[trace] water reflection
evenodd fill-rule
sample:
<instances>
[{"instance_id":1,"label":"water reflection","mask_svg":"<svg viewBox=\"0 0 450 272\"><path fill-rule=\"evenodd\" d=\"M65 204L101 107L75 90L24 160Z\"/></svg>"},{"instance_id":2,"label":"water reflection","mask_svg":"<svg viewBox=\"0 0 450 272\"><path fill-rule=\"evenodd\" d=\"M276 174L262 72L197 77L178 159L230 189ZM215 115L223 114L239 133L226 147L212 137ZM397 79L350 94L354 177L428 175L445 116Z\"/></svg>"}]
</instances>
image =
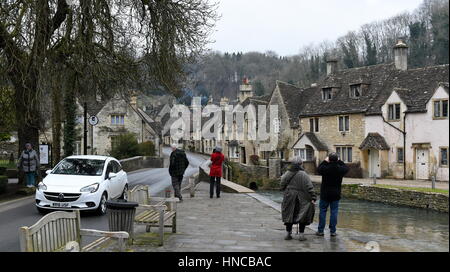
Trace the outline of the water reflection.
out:
<instances>
[{"instance_id":1,"label":"water reflection","mask_svg":"<svg viewBox=\"0 0 450 272\"><path fill-rule=\"evenodd\" d=\"M348 233L353 233L354 237L364 235L364 240L377 239L377 241L382 240L382 244L386 249L394 251L449 251L449 214L405 207L400 207L379 203L375 203L366 201L343 199L340 205L340 211L338 221L338 228L344 229L348 229ZM263 191L258 192L276 202L281 203L282 199L282 192L274 191ZM315 222L318 222L318 212L316 212Z\"/></svg>"}]
</instances>

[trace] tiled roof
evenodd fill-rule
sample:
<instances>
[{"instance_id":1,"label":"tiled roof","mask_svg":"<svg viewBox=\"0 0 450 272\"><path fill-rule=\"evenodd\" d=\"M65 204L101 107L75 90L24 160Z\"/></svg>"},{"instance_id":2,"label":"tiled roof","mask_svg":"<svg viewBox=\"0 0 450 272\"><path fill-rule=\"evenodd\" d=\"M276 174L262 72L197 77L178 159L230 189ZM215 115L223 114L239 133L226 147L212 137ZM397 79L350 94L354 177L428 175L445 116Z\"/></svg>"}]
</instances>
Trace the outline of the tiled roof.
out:
<instances>
[{"instance_id":1,"label":"tiled roof","mask_svg":"<svg viewBox=\"0 0 450 272\"><path fill-rule=\"evenodd\" d=\"M408 109L407 112L426 112L426 105L433 95L435 91L439 86L441 82L448 82L449 76L449 65L443 65L405 71L400 72L395 86L400 88L394 90L396 90L400 97L406 104Z\"/></svg>"},{"instance_id":2,"label":"tiled roof","mask_svg":"<svg viewBox=\"0 0 450 272\"><path fill-rule=\"evenodd\" d=\"M383 91L386 85L398 71L393 63L376 65L350 69L342 70L328 76L314 88L317 91L312 93L307 103L300 113L301 116L332 115L348 113L360 113L365 112L378 96L379 93ZM362 84L362 95L358 98L350 98L350 86L355 84ZM322 98L322 88L336 88L331 101L324 101Z\"/></svg>"},{"instance_id":3,"label":"tiled roof","mask_svg":"<svg viewBox=\"0 0 450 272\"><path fill-rule=\"evenodd\" d=\"M310 89L304 90L298 87L281 81L276 82L277 85L285 105L291 127L298 127L299 125L298 121L298 117L302 109L304 108L314 91Z\"/></svg>"},{"instance_id":4,"label":"tiled roof","mask_svg":"<svg viewBox=\"0 0 450 272\"><path fill-rule=\"evenodd\" d=\"M389 146L385 140L385 138L378 133L369 133L368 135L362 143L359 148L359 149L364 150L370 149L383 150L390 150Z\"/></svg>"},{"instance_id":5,"label":"tiled roof","mask_svg":"<svg viewBox=\"0 0 450 272\"><path fill-rule=\"evenodd\" d=\"M393 63L342 70L330 75L320 82L316 88L316 92L311 95L307 103L300 113L300 116L309 116L330 115L354 113L365 113L369 115L381 114L381 108L394 89L399 90L399 94L408 106L408 112L417 112L426 110L426 104L433 94L440 82L449 82L449 65L434 66L408 70L404 71L397 69ZM350 86L354 84L362 84L362 95L358 98L350 98ZM322 101L322 88L336 88L331 101Z\"/></svg>"},{"instance_id":6,"label":"tiled roof","mask_svg":"<svg viewBox=\"0 0 450 272\"><path fill-rule=\"evenodd\" d=\"M329 150L327 145L321 140L319 139L315 133L310 132L306 132L302 134L297 141L293 146L295 146L302 137L307 137L311 142L316 149L316 150L321 151L327 151Z\"/></svg>"}]
</instances>

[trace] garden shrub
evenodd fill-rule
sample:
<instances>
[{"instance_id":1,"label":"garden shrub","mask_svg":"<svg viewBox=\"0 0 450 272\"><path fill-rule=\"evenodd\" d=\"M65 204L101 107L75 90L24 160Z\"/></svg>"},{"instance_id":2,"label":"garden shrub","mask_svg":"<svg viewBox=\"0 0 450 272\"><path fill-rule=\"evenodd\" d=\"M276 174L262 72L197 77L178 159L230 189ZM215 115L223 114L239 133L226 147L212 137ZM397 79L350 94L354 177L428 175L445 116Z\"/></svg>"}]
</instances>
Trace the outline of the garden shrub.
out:
<instances>
[{"instance_id":1,"label":"garden shrub","mask_svg":"<svg viewBox=\"0 0 450 272\"><path fill-rule=\"evenodd\" d=\"M140 148L136 138L134 134L130 133L126 133L119 136L118 136L116 144L113 147L110 153L111 155L112 156L119 160L133 157L141 155L140 154Z\"/></svg>"},{"instance_id":2,"label":"garden shrub","mask_svg":"<svg viewBox=\"0 0 450 272\"><path fill-rule=\"evenodd\" d=\"M155 156L155 146L153 142L149 141L141 143L137 146L139 146L138 151L139 149L139 155L144 156Z\"/></svg>"}]
</instances>

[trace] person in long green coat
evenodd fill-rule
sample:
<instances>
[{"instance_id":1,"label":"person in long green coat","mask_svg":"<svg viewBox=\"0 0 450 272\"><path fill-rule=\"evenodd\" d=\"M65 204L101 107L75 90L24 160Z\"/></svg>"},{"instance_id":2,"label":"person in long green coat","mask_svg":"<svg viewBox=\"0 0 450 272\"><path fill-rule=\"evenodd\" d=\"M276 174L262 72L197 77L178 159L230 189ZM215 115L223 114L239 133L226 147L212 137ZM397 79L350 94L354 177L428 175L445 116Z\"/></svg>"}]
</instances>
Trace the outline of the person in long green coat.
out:
<instances>
[{"instance_id":1,"label":"person in long green coat","mask_svg":"<svg viewBox=\"0 0 450 272\"><path fill-rule=\"evenodd\" d=\"M306 239L304 233L306 226L311 224L313 221L315 210L315 206L316 196L313 185L310 178L303 168L303 160L299 157L295 157L292 162L288 170L281 178L281 188L284 192L284 195L282 205L282 220L286 227L287 234L285 240L292 240L292 228L294 224L299 224L299 241L305 241Z\"/></svg>"}]
</instances>

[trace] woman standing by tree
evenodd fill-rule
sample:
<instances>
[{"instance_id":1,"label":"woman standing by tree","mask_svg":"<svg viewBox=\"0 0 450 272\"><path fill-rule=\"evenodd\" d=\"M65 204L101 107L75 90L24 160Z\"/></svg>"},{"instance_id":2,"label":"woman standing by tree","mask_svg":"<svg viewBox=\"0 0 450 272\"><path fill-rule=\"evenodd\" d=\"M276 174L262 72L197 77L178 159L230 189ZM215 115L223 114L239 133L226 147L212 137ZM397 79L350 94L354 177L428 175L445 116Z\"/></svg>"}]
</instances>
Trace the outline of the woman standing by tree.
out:
<instances>
[{"instance_id":1,"label":"woman standing by tree","mask_svg":"<svg viewBox=\"0 0 450 272\"><path fill-rule=\"evenodd\" d=\"M40 167L40 160L37 153L32 147L33 146L29 143L28 142L25 146L25 150L21 153L21 155L19 159L18 168L23 170L25 173L26 179L26 183L27 187L34 187L36 182L36 174Z\"/></svg>"},{"instance_id":2,"label":"woman standing by tree","mask_svg":"<svg viewBox=\"0 0 450 272\"><path fill-rule=\"evenodd\" d=\"M223 154L221 153L222 149L220 146L216 146L211 156L210 161L211 159L210 174L210 198L213 198L214 192L214 187L216 187L216 194L217 198L220 198L220 191L222 172L222 165L225 159Z\"/></svg>"}]
</instances>

